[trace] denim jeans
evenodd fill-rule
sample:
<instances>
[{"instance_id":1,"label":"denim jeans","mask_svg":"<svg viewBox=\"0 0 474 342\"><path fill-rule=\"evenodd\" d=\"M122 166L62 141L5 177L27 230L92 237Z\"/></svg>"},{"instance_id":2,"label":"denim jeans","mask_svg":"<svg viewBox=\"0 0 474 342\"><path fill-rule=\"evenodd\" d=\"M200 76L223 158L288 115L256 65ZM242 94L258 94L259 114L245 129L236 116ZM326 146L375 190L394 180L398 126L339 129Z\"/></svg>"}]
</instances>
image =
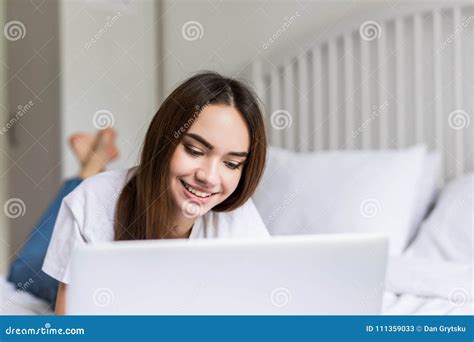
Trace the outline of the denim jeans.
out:
<instances>
[{"instance_id":1,"label":"denim jeans","mask_svg":"<svg viewBox=\"0 0 474 342\"><path fill-rule=\"evenodd\" d=\"M58 281L49 276L41 270L61 204L64 197L77 187L81 182L82 178L73 178L66 181L52 202L34 227L21 251L18 253L10 268L7 280L15 284L16 287L32 294L45 300L54 307L55 303L58 286Z\"/></svg>"}]
</instances>

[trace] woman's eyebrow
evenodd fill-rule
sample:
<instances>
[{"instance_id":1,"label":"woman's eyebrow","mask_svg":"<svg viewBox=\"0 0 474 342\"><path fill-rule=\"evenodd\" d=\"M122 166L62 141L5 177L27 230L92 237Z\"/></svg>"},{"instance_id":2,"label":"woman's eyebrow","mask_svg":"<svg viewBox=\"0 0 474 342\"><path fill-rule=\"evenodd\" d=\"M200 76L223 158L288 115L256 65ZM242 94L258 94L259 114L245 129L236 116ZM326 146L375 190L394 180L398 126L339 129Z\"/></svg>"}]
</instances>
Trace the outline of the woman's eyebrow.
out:
<instances>
[{"instance_id":1,"label":"woman's eyebrow","mask_svg":"<svg viewBox=\"0 0 474 342\"><path fill-rule=\"evenodd\" d=\"M207 141L202 137L199 135L192 133L186 133L185 136L187 136L197 141L203 145L210 150L211 150L215 147ZM229 152L228 155L230 155L242 157L246 157L248 156L248 152Z\"/></svg>"}]
</instances>

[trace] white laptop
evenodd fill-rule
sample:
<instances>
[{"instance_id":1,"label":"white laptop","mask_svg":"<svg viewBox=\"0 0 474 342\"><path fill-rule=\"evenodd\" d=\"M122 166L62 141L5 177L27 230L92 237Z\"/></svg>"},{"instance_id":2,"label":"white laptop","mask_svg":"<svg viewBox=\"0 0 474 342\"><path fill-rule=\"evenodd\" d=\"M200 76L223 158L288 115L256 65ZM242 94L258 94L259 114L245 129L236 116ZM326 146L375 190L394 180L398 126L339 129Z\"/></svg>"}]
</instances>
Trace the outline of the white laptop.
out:
<instances>
[{"instance_id":1,"label":"white laptop","mask_svg":"<svg viewBox=\"0 0 474 342\"><path fill-rule=\"evenodd\" d=\"M330 234L322 235L277 236L266 239L163 240L129 241L94 244L79 248L74 253L71 266L71 277L66 299L66 314L141 315L336 315L379 314L381 309L388 244L387 237L379 235L350 235Z\"/></svg>"}]
</instances>

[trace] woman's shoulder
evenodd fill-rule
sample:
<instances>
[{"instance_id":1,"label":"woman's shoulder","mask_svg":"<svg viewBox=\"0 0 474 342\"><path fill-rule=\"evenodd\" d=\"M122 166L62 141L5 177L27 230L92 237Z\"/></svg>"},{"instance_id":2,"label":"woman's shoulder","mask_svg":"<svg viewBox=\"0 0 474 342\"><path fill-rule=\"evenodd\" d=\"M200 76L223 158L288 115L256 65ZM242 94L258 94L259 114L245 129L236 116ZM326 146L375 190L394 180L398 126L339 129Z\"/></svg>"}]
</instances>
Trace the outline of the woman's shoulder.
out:
<instances>
[{"instance_id":1,"label":"woman's shoulder","mask_svg":"<svg viewBox=\"0 0 474 342\"><path fill-rule=\"evenodd\" d=\"M75 200L79 201L85 197L90 198L114 198L119 194L134 171L134 167L129 169L122 169L103 172L91 177L85 179L64 199L68 201Z\"/></svg>"},{"instance_id":2,"label":"woman's shoulder","mask_svg":"<svg viewBox=\"0 0 474 342\"><path fill-rule=\"evenodd\" d=\"M94 235L105 229L108 236L113 226L116 204L123 188L128 180L133 174L134 168L129 169L123 169L104 172L84 180L68 195L63 200L65 204L69 207L83 234L88 235L92 234Z\"/></svg>"},{"instance_id":3,"label":"woman's shoulder","mask_svg":"<svg viewBox=\"0 0 474 342\"><path fill-rule=\"evenodd\" d=\"M100 187L104 186L108 188L122 188L127 180L134 174L135 168L129 168L125 169L121 169L102 172L94 176L85 179L81 182L80 186L84 189L96 189Z\"/></svg>"}]
</instances>

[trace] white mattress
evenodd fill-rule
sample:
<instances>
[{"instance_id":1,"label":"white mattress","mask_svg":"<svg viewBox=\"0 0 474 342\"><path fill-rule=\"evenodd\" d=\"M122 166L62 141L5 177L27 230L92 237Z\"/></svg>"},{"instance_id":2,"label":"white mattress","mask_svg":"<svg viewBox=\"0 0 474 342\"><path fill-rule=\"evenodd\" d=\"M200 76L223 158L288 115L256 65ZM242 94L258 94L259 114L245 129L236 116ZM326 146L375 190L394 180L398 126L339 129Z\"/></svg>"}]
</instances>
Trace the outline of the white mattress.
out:
<instances>
[{"instance_id":1,"label":"white mattress","mask_svg":"<svg viewBox=\"0 0 474 342\"><path fill-rule=\"evenodd\" d=\"M386 315L474 315L473 265L469 264L405 257L390 257L387 270L382 313Z\"/></svg>"},{"instance_id":2,"label":"white mattress","mask_svg":"<svg viewBox=\"0 0 474 342\"><path fill-rule=\"evenodd\" d=\"M5 315L50 315L54 312L51 310L46 302L24 291L16 290L14 285L6 281L5 276L1 275L0 278L0 314Z\"/></svg>"}]
</instances>

